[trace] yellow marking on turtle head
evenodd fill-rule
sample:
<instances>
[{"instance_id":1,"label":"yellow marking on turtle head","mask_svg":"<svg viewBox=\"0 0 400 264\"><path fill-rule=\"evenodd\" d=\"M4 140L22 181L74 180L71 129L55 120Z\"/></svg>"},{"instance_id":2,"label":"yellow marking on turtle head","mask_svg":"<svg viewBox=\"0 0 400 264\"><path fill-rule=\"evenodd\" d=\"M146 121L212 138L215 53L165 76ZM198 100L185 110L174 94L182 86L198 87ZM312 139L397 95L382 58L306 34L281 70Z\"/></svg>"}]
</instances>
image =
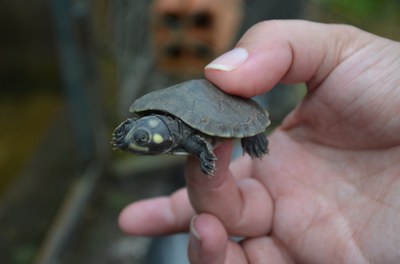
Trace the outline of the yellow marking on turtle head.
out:
<instances>
[{"instance_id":1,"label":"yellow marking on turtle head","mask_svg":"<svg viewBox=\"0 0 400 264\"><path fill-rule=\"evenodd\" d=\"M148 147L144 147L134 144L130 144L129 147L134 150L136 151L143 152L148 152L149 150L149 148Z\"/></svg>"},{"instance_id":2,"label":"yellow marking on turtle head","mask_svg":"<svg viewBox=\"0 0 400 264\"><path fill-rule=\"evenodd\" d=\"M158 119L153 118L149 120L148 121L148 125L152 128L154 128L158 126L160 122Z\"/></svg>"},{"instance_id":3,"label":"yellow marking on turtle head","mask_svg":"<svg viewBox=\"0 0 400 264\"><path fill-rule=\"evenodd\" d=\"M163 142L164 140L164 138L159 134L157 133L153 135L153 142L157 144L159 144Z\"/></svg>"}]
</instances>

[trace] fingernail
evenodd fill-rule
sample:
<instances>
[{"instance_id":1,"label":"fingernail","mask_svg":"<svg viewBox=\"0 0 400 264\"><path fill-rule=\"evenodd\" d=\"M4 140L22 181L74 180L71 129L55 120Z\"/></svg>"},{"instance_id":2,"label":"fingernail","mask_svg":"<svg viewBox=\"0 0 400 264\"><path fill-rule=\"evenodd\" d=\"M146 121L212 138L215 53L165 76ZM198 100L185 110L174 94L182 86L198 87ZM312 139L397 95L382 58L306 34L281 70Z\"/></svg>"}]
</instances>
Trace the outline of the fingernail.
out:
<instances>
[{"instance_id":1,"label":"fingernail","mask_svg":"<svg viewBox=\"0 0 400 264\"><path fill-rule=\"evenodd\" d=\"M225 71L231 71L238 68L248 57L248 52L246 49L242 48L235 48L225 53L214 60L206 66L205 65L205 69L215 69Z\"/></svg>"},{"instance_id":2,"label":"fingernail","mask_svg":"<svg viewBox=\"0 0 400 264\"><path fill-rule=\"evenodd\" d=\"M201 237L195 227L195 222L197 218L196 214L195 216L192 217L190 224L190 246L193 251L199 251L201 243Z\"/></svg>"}]
</instances>

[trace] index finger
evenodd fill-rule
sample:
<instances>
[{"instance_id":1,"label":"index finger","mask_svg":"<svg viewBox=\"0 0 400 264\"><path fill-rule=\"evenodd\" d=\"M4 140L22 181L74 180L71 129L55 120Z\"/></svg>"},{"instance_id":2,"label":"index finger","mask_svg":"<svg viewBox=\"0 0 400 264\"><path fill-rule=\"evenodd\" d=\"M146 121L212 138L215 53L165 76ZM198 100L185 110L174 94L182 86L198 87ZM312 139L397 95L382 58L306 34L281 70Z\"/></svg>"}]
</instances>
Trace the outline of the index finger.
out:
<instances>
[{"instance_id":1,"label":"index finger","mask_svg":"<svg viewBox=\"0 0 400 264\"><path fill-rule=\"evenodd\" d=\"M225 143L214 150L217 157L215 174L211 179L201 172L199 165L198 160L192 157L188 157L185 172L187 184L187 188L190 201L194 209L198 213L209 213L219 218L226 228L229 235L242 236L255 236L265 234L269 232L272 224L272 199L263 184L254 178L237 176L238 181L229 169L229 164L231 159L232 147L232 143Z\"/></svg>"}]
</instances>

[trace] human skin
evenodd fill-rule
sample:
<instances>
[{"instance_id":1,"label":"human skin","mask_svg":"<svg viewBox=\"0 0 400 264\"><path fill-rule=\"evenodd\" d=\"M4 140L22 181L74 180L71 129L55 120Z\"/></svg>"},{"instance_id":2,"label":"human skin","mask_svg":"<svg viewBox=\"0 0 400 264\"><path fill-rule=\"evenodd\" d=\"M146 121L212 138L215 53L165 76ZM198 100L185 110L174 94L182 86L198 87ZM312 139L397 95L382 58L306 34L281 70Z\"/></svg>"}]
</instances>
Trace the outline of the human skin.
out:
<instances>
[{"instance_id":1,"label":"human skin","mask_svg":"<svg viewBox=\"0 0 400 264\"><path fill-rule=\"evenodd\" d=\"M261 160L244 157L230 162L232 144L228 142L215 149L218 158L214 177L210 179L200 172L197 159L188 158L186 169L187 187L177 191L170 196L137 201L124 209L119 218L120 227L129 234L153 236L182 232L190 230L189 259L193 263L400 263L400 44L346 25L330 25L301 21L267 21L253 26L239 41L235 50L211 63L205 70L206 78L228 93L249 97L267 92L279 82L307 84L308 92L302 101L270 136L270 154ZM229 236L244 237L240 242L230 241Z\"/></svg>"}]
</instances>

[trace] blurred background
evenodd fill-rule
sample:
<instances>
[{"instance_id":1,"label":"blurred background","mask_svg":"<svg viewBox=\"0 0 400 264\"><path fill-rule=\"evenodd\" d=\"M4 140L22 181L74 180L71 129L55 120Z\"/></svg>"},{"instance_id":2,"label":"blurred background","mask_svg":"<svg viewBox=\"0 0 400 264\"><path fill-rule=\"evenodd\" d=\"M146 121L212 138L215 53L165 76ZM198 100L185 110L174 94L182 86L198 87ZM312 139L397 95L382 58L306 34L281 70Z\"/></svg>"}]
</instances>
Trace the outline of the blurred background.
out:
<instances>
[{"instance_id":1,"label":"blurred background","mask_svg":"<svg viewBox=\"0 0 400 264\"><path fill-rule=\"evenodd\" d=\"M400 0L219 0L215 1L205 0L134 0L32 0L28 1L0 1L0 263L186 263L186 234L156 238L132 237L122 233L117 226L118 215L124 206L138 199L167 194L184 185L182 169L185 160L176 156L140 157L112 150L110 143L112 130L129 115L128 108L135 98L149 91L162 88L180 81L201 77L203 67L215 57L231 48L240 36L253 24L268 19L300 18L329 23L347 23L395 40L400 40ZM304 86L300 84L291 87L280 85L267 95L256 98L269 110L275 127L304 94Z\"/></svg>"}]
</instances>

